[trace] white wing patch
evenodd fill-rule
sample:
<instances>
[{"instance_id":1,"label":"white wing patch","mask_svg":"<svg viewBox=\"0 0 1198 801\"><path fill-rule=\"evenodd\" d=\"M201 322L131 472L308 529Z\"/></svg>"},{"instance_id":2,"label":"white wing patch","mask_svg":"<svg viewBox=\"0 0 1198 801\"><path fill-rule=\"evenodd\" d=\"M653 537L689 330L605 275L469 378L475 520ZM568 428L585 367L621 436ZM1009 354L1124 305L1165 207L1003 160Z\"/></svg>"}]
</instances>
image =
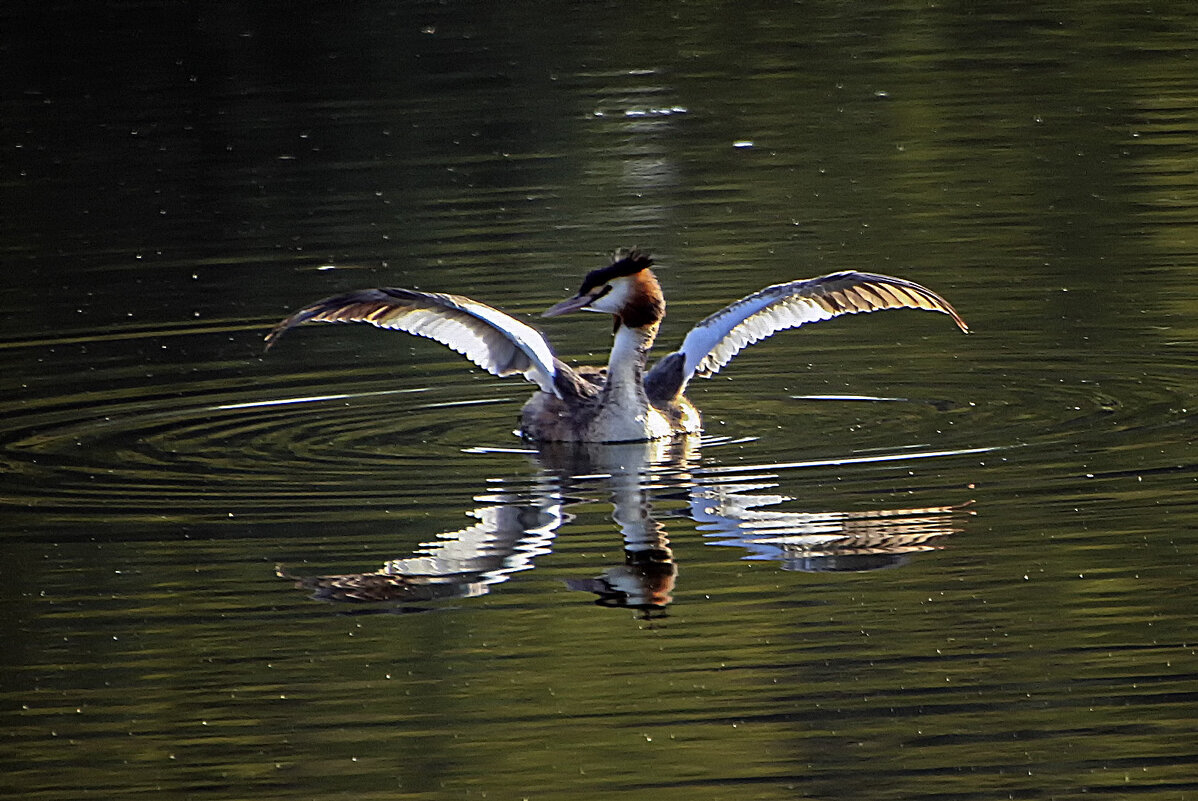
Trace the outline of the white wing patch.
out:
<instances>
[{"instance_id":1,"label":"white wing patch","mask_svg":"<svg viewBox=\"0 0 1198 801\"><path fill-rule=\"evenodd\" d=\"M544 336L534 328L497 309L462 296L394 288L361 290L325 299L300 310L278 324L266 337L267 349L288 329L306 322L363 322L382 328L402 331L436 341L461 354L489 373L498 376L521 374L545 392L560 396L555 386L556 369L554 355Z\"/></svg>"},{"instance_id":2,"label":"white wing patch","mask_svg":"<svg viewBox=\"0 0 1198 801\"><path fill-rule=\"evenodd\" d=\"M853 272L840 272L821 277L774 285L741 299L701 321L686 336L679 351L684 356L683 385L693 376L708 377L717 372L744 348L779 331L848 314L864 313L886 309L909 308L940 312L951 316L963 331L968 332L966 324L948 302L933 292L915 283L883 275Z\"/></svg>"}]
</instances>

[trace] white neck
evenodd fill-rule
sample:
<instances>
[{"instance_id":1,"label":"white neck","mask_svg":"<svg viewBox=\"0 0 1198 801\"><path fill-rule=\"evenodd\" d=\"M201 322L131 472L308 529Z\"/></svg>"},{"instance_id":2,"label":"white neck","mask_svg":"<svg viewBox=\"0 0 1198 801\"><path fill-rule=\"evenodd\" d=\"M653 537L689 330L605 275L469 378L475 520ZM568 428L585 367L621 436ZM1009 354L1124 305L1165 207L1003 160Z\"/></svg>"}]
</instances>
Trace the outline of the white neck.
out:
<instances>
[{"instance_id":1,"label":"white neck","mask_svg":"<svg viewBox=\"0 0 1198 801\"><path fill-rule=\"evenodd\" d=\"M614 442L653 439L671 436L670 423L662 413L650 406L643 387L643 375L647 352L654 339L657 328L656 323L639 328L621 325L616 333L608 364L607 375L599 401L597 414L591 424L588 435L596 441Z\"/></svg>"},{"instance_id":2,"label":"white neck","mask_svg":"<svg viewBox=\"0 0 1198 801\"><path fill-rule=\"evenodd\" d=\"M643 386L643 376L647 353L653 342L657 325L636 328L621 325L616 332L609 358L604 392L606 405L610 404L629 410L643 410L648 405Z\"/></svg>"}]
</instances>

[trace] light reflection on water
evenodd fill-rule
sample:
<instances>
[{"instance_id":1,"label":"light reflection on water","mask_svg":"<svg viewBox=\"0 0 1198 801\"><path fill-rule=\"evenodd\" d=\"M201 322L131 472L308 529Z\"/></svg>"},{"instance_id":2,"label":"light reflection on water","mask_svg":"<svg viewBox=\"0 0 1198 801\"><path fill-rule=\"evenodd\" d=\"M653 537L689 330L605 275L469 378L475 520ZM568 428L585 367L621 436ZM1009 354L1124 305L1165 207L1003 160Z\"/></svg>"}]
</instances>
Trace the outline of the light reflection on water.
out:
<instances>
[{"instance_id":1,"label":"light reflection on water","mask_svg":"<svg viewBox=\"0 0 1198 801\"><path fill-rule=\"evenodd\" d=\"M675 441L641 444L577 446L553 445L529 453L537 458L539 476L532 483L535 489L523 497L508 488L474 498L487 504L468 513L480 522L461 530L438 534L435 541L422 543L415 555L390 559L373 572L295 578L281 565L276 572L321 600L407 604L481 595L493 584L506 581L515 573L533 568L534 559L550 552L553 541L574 518L568 508L582 501L572 498L576 493L593 498L597 489L610 496L613 517L624 543L623 562L592 579L571 579L567 586L596 593L601 604L661 613L671 601L677 571L666 527L653 507L657 496L684 502L687 515L713 544L736 546L760 558L776 559L783 568L816 571L874 569L901 564L905 554L938 548L940 539L958 531L953 515L964 511L951 506L816 513L762 510L792 499L760 492L777 486L763 470L793 468L801 465L749 466L708 469L697 467L699 437L684 437ZM962 454L907 453L850 459L851 463L917 459Z\"/></svg>"},{"instance_id":2,"label":"light reflection on water","mask_svg":"<svg viewBox=\"0 0 1198 801\"><path fill-rule=\"evenodd\" d=\"M1192 701L1198 685L1191 596L1195 580L1195 352L1193 14L1187 7L917 8L808 3L793 7L582 7L557 19L538 5L302 10L281 38L274 10L157 15L152 3L65 16L52 4L29 30L9 14L0 144L12 167L0 183L0 367L9 380L0 402L2 650L6 785L20 798L593 797L927 798L1074 797L1173 799L1197 793ZM318 331L262 359L261 335L288 310L338 290L389 284L466 294L525 317L547 307L617 245L655 250L670 306L660 342L672 347L694 320L766 284L846 268L902 274L945 294L977 332L966 339L925 315L874 315L775 337L692 391L708 426L699 451L658 465L577 465L526 452L511 433L526 387L469 372L455 354L379 331ZM360 576L381 566L452 589L438 600L314 604L320 576ZM544 321L563 358L601 361L608 331L598 319Z\"/></svg>"}]
</instances>

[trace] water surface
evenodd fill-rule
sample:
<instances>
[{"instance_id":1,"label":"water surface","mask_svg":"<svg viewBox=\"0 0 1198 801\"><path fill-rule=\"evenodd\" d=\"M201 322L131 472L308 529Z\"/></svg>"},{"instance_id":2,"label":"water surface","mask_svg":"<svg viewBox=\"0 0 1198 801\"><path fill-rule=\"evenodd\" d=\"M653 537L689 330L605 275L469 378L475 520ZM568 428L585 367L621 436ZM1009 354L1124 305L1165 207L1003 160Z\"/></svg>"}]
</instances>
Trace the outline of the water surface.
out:
<instances>
[{"instance_id":1,"label":"water surface","mask_svg":"<svg viewBox=\"0 0 1198 801\"><path fill-rule=\"evenodd\" d=\"M21 798L597 798L1186 798L1198 792L1193 703L1198 686L1190 595L1196 576L1195 358L1198 346L1195 16L1188 5L936 8L920 5L582 6L563 16L519 2L491 11L421 3L287 11L144 3L64 15L59 7L5 12L0 237L0 364L8 380L0 408L5 606L2 661L6 784ZM695 320L766 284L847 268L900 274L945 294L976 332L964 337L942 316L896 311L823 323L749 349L690 394L705 414L705 438L668 449L533 452L511 434L528 385L490 378L436 344L356 326L298 329L263 357L260 338L278 318L314 299L359 286L396 285L466 294L535 321L567 360L602 361L611 331L597 316L534 319L618 245L653 249L670 305L660 347L673 347Z\"/></svg>"}]
</instances>

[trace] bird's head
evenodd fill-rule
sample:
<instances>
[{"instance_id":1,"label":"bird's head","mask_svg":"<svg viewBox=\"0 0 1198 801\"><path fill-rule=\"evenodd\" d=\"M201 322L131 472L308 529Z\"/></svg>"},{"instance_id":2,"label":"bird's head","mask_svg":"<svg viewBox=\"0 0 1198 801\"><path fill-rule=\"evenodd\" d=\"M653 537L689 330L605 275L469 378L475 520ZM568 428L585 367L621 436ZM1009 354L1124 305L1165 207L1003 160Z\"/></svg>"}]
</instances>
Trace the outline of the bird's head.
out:
<instances>
[{"instance_id":1,"label":"bird's head","mask_svg":"<svg viewBox=\"0 0 1198 801\"><path fill-rule=\"evenodd\" d=\"M542 314L546 317L553 317L580 310L609 313L616 317L616 323L635 328L642 328L659 322L665 314L665 304L661 289L651 269L654 260L642 250L618 250L609 266L593 270L586 275L577 294L555 305Z\"/></svg>"}]
</instances>

